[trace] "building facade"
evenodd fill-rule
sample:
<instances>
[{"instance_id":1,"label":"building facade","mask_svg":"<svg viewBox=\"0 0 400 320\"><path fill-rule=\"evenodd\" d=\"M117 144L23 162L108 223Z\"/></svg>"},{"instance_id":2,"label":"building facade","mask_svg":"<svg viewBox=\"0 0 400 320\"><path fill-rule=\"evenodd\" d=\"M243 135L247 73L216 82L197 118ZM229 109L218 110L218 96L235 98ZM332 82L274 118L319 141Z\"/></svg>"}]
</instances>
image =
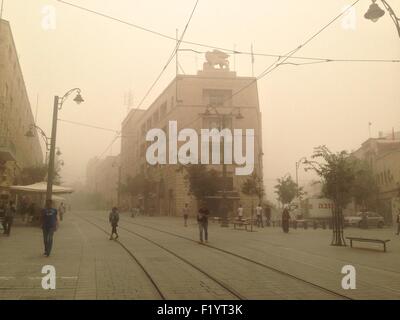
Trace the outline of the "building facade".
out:
<instances>
[{"instance_id":1,"label":"building facade","mask_svg":"<svg viewBox=\"0 0 400 320\"><path fill-rule=\"evenodd\" d=\"M385 137L382 134L381 138L372 138L365 141L359 149L352 154L358 158L366 160L370 165L375 175L379 190L378 198L380 206L380 212L385 218L387 222L393 221L395 217L396 212L393 212L392 207L394 200L400 198L400 144L399 133L393 133Z\"/></svg>"},{"instance_id":2,"label":"building facade","mask_svg":"<svg viewBox=\"0 0 400 320\"><path fill-rule=\"evenodd\" d=\"M18 182L18 177L22 169L26 167L37 166L43 164L43 155L38 136L29 139L25 134L34 123L34 119L25 85L21 68L18 60L18 56L9 22L0 19L0 186L5 187Z\"/></svg>"},{"instance_id":3,"label":"building facade","mask_svg":"<svg viewBox=\"0 0 400 320\"><path fill-rule=\"evenodd\" d=\"M222 63L221 68L215 68L212 63L214 59L210 59L204 64L204 68L195 75L178 75L155 100L147 110L132 109L122 124L121 153L121 181L123 185L130 178L140 175L148 178L153 184L148 196L148 209L151 214L162 215L179 215L186 202L193 213L197 210L197 202L189 192L188 184L185 178L185 172L178 158L178 163L171 163L169 156L167 164L159 164L151 165L146 159L146 153L148 148L153 142L146 141L146 135L152 128L162 129L167 135L167 154L173 142L170 138L171 122L176 122L178 134L182 129L190 128L195 130L200 137L201 129L231 129L241 129L243 136L246 129L254 129L254 173L262 179L262 138L261 117L256 79L251 77L239 77L227 67L227 61L223 58L218 61ZM255 205L258 199L242 194L241 189L243 183L249 176L236 174L237 164L226 164L225 194L228 199L231 214L236 211L239 201L245 207L245 211L249 212L252 200ZM207 199L208 205L212 210L212 215L220 215L221 190L214 196ZM133 197L128 194L123 194L122 199L125 206L145 206L143 197ZM220 164L208 164L207 168L216 170L221 178L224 166ZM186 141L177 141L178 150ZM243 142L243 151L245 154L245 142Z\"/></svg>"},{"instance_id":4,"label":"building facade","mask_svg":"<svg viewBox=\"0 0 400 320\"><path fill-rule=\"evenodd\" d=\"M105 207L104 209L119 205L118 204L118 184L120 163L119 156L109 156L103 159L94 158L89 161L87 166L86 189L87 193L99 195Z\"/></svg>"}]
</instances>

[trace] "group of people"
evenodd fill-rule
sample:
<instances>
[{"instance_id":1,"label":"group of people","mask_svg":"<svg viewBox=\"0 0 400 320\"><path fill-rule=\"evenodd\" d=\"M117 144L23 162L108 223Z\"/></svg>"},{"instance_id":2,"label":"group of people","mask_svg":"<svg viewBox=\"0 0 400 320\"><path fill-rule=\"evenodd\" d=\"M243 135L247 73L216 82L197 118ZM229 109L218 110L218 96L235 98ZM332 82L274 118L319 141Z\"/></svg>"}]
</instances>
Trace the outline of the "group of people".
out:
<instances>
[{"instance_id":1,"label":"group of people","mask_svg":"<svg viewBox=\"0 0 400 320\"><path fill-rule=\"evenodd\" d=\"M11 229L16 212L16 208L13 200L9 201L3 200L0 203L0 218L2 219L3 233L8 236L10 236L11 230Z\"/></svg>"},{"instance_id":2,"label":"group of people","mask_svg":"<svg viewBox=\"0 0 400 320\"><path fill-rule=\"evenodd\" d=\"M53 236L59 225L59 219L62 220L66 211L66 207L64 203L61 203L57 209L53 207L53 200L46 200L45 207L41 211L40 220L43 234L44 248L44 255L48 257L51 253L53 242ZM0 200L0 219L2 223L3 233L7 236L11 236L11 230L17 211L15 203L13 200ZM22 212L22 217L23 221L29 221L26 215L34 217L34 212L37 208L33 202L26 206L21 208Z\"/></svg>"},{"instance_id":3,"label":"group of people","mask_svg":"<svg viewBox=\"0 0 400 320\"><path fill-rule=\"evenodd\" d=\"M197 215L197 220L199 231L199 244L208 243L208 218L211 213L204 202L200 206ZM109 215L109 221L111 225L112 229L111 233L110 240L117 239L119 238L117 230L119 219L119 212L117 207L113 207ZM282 228L284 233L288 233L289 231L290 213L288 207L285 207L282 212ZM263 223L262 214L264 210L261 204L258 204L255 209L256 217L256 225L263 228ZM182 214L184 221L184 227L188 227L188 220L190 211L188 203L185 204L182 210ZM268 227L269 226L271 217L271 211L270 207L265 207L265 214ZM239 220L243 220L243 216L244 210L242 206L243 205L239 205L237 212ZM397 231L398 236L400 233L400 209L397 218L397 222L398 226ZM114 239L114 235L116 236Z\"/></svg>"},{"instance_id":4,"label":"group of people","mask_svg":"<svg viewBox=\"0 0 400 320\"><path fill-rule=\"evenodd\" d=\"M268 226L270 226L271 220L271 208L267 205L264 209L261 203L259 203L254 209L255 214L256 218L256 226L261 227L263 228L264 226L263 213L265 213L265 218L267 227ZM244 211L243 207L240 203L239 206L237 210L237 219L241 221L243 220Z\"/></svg>"}]
</instances>

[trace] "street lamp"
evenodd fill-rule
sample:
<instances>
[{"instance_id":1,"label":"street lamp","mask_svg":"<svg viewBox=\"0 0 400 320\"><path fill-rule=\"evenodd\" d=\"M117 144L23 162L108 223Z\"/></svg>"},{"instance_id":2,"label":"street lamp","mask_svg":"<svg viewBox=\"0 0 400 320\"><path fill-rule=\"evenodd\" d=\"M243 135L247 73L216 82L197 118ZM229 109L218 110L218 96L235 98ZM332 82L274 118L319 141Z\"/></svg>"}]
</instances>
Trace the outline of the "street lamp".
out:
<instances>
[{"instance_id":1,"label":"street lamp","mask_svg":"<svg viewBox=\"0 0 400 320\"><path fill-rule=\"evenodd\" d=\"M43 139L45 143L46 147L46 156L45 163L47 164L48 159L48 155L50 148L51 142L51 138L49 138L43 130L38 126L34 124L32 124L29 129L25 134L26 137L30 138L34 138L35 136L34 130L36 129L39 133Z\"/></svg>"},{"instance_id":2,"label":"street lamp","mask_svg":"<svg viewBox=\"0 0 400 320\"><path fill-rule=\"evenodd\" d=\"M54 176L55 159L56 151L56 139L57 129L58 111L61 110L64 103L71 94L75 92L77 93L73 100L78 104L80 104L84 101L81 95L81 89L75 88L68 91L65 95L60 98L59 96L55 96L54 99L53 113L52 128L51 140L50 149L50 155L48 169L48 175L46 196L46 200L52 200L52 192ZM58 153L60 153L58 149Z\"/></svg>"},{"instance_id":3,"label":"street lamp","mask_svg":"<svg viewBox=\"0 0 400 320\"><path fill-rule=\"evenodd\" d=\"M297 191L296 192L297 198L299 198L299 187L298 174L298 170L300 166L300 164L305 164L307 160L307 158L306 157L302 157L299 161L296 162L296 187Z\"/></svg>"},{"instance_id":4,"label":"street lamp","mask_svg":"<svg viewBox=\"0 0 400 320\"><path fill-rule=\"evenodd\" d=\"M221 227L229 227L228 220L228 212L226 183L227 173L227 167L225 163L225 140L222 136L222 147L221 145L222 155L221 159L222 161L222 202L221 200L222 214ZM217 116L219 121L219 129L220 131L226 128L227 125L226 120L228 118L232 119L233 117L239 120L245 119L241 112L239 107L237 115L232 111L227 114L222 114L218 112L217 106L213 105L208 105L203 115L206 117ZM210 109L214 110L214 114L212 113ZM232 127L232 121L231 124Z\"/></svg>"},{"instance_id":5,"label":"street lamp","mask_svg":"<svg viewBox=\"0 0 400 320\"><path fill-rule=\"evenodd\" d=\"M372 4L370 5L368 10L364 15L365 18L372 21L373 22L377 22L385 13L385 11L380 8L376 2L376 0L372 0ZM382 3L386 9L389 13L397 29L400 38L400 20L396 15L393 10L387 2L386 0L381 0Z\"/></svg>"}]
</instances>

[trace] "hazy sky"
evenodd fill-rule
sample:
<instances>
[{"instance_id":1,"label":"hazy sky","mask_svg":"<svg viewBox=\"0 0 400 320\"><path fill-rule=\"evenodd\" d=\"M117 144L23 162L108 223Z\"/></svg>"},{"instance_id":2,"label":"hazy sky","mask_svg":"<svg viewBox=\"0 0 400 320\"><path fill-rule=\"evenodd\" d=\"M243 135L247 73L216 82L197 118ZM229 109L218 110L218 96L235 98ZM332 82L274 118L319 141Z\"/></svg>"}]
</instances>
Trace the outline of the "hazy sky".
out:
<instances>
[{"instance_id":1,"label":"hazy sky","mask_svg":"<svg viewBox=\"0 0 400 320\"><path fill-rule=\"evenodd\" d=\"M10 21L34 113L39 95L38 124L50 135L53 95L62 95L72 87L81 87L86 102L78 107L71 101L66 103L59 117L63 119L77 121L118 130L127 110L124 104L124 93L131 89L134 95L134 107L140 101L166 62L175 43L157 36L68 6L53 0L5 0L3 18ZM374 137L381 131L400 130L400 63L331 62L304 66L282 65L258 83L261 110L263 114L263 132L265 177L268 198L275 198L272 189L276 179L288 172L294 176L295 161L312 153L313 147L323 144L336 151L357 149L368 136L368 121L372 122L371 132ZM255 52L284 54L294 49L354 1L331 0L327 1L313 0L250 0L200 0L184 39L248 52L252 42ZM355 7L355 29L345 29L341 20L337 21L295 55L344 59L400 59L400 41L394 25L388 14L375 23L365 20L363 16L372 1L362 0ZM177 28L182 31L195 2L187 0L70 0L70 2L173 36ZM62 178L67 182L84 181L87 161L92 157L101 155L114 137L114 133L75 126L60 122L57 140L65 162ZM203 55L181 53L181 65L187 74L195 73L204 61ZM146 108L174 77L176 67L172 63L142 107ZM56 9L56 30L45 30L42 26L43 8L50 5ZM251 76L251 57L236 55L236 70L240 76ZM255 75L259 74L275 59L256 56L255 61ZM300 180L303 184L313 176L300 170ZM391 0L392 8L400 15L400 2ZM118 142L105 155L117 154L119 150ZM181 48L191 48L203 51L207 49L182 44Z\"/></svg>"}]
</instances>

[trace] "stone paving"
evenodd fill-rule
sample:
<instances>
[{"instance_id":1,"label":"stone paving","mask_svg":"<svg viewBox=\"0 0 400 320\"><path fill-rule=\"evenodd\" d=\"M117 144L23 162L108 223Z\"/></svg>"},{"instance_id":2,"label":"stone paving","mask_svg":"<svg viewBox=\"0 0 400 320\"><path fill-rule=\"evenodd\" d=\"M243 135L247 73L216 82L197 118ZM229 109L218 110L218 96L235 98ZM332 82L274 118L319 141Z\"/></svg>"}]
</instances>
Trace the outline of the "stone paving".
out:
<instances>
[{"instance_id":1,"label":"stone paving","mask_svg":"<svg viewBox=\"0 0 400 320\"><path fill-rule=\"evenodd\" d=\"M146 226L162 230L197 241L198 231L196 222L192 219L186 229L181 218L161 217L139 217L133 218L123 214L120 223L120 241L124 248L117 242L108 240L108 235L101 229L108 230L107 212L75 212L67 216L56 233L53 252L49 259L43 256L42 234L39 228L25 226L17 222L10 237L0 236L0 299L161 299L160 294L139 265L132 257L127 250L142 264L166 299L237 299L233 292L248 299L340 299L340 296L251 262L183 238L150 229ZM373 244L357 244L357 248L329 246L332 231L323 229L290 230L289 234L283 234L280 228L254 228L254 232L221 228L218 224L210 223L210 246L223 249L292 275L337 293L355 299L400 299L400 239L392 229L345 229L345 236L363 236L390 240L386 254ZM357 270L357 290L345 290L341 289L342 266L352 264ZM41 286L42 277L41 270L44 265L54 265L57 273L57 290L44 290ZM152 243L137 235L146 236ZM181 258L176 257L165 249L169 250Z\"/></svg>"}]
</instances>

